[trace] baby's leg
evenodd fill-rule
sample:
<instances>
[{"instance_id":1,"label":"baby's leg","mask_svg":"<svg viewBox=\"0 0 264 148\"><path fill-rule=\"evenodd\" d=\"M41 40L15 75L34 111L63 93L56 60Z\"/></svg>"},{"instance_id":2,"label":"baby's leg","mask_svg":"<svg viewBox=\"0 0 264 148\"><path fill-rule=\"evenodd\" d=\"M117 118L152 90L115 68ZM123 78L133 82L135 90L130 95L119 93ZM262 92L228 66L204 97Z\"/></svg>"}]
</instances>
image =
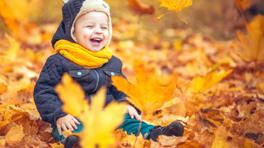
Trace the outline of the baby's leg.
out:
<instances>
[{"instance_id":1,"label":"baby's leg","mask_svg":"<svg viewBox=\"0 0 264 148\"><path fill-rule=\"evenodd\" d=\"M137 135L138 129L140 124L140 120L134 119L136 118L132 119L131 118L129 114L126 114L124 117L124 121L121 126L116 129L123 129L124 132L125 130L128 134L132 134ZM148 124L143 121L142 120L141 129L140 127L140 132L145 139L146 139L149 134L150 130L154 128L154 126Z\"/></svg>"}]
</instances>

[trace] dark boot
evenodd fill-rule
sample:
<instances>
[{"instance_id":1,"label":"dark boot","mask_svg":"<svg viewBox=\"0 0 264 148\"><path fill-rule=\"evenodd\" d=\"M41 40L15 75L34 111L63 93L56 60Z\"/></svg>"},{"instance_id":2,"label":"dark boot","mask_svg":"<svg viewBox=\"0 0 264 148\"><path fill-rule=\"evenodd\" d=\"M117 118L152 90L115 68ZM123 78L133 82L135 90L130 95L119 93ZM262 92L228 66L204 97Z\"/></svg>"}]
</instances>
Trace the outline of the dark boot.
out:
<instances>
[{"instance_id":1,"label":"dark boot","mask_svg":"<svg viewBox=\"0 0 264 148\"><path fill-rule=\"evenodd\" d=\"M173 122L167 126L166 127L156 126L152 129L151 128L150 132L148 136L148 139L152 139L153 141L157 141L158 136L162 135L171 136L183 136L184 128L182 124L180 122L176 121L174 122Z\"/></svg>"},{"instance_id":2,"label":"dark boot","mask_svg":"<svg viewBox=\"0 0 264 148\"><path fill-rule=\"evenodd\" d=\"M64 146L66 148L80 148L79 143L80 140L78 136L74 135L70 135L72 136L67 137L65 141Z\"/></svg>"}]
</instances>

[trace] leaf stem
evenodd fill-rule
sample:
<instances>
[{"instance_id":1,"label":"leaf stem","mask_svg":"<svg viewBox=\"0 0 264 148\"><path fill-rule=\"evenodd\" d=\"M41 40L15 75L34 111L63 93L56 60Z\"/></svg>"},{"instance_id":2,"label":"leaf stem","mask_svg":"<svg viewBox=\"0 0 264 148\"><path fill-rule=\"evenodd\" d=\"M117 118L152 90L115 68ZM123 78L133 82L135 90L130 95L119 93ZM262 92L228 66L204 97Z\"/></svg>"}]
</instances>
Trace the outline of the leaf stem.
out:
<instances>
[{"instance_id":1,"label":"leaf stem","mask_svg":"<svg viewBox=\"0 0 264 148\"><path fill-rule=\"evenodd\" d=\"M166 13L165 13L158 17L157 18L159 19L165 15L173 12L171 11Z\"/></svg>"},{"instance_id":2,"label":"leaf stem","mask_svg":"<svg viewBox=\"0 0 264 148\"><path fill-rule=\"evenodd\" d=\"M137 135L135 136L137 136L135 140L133 148L135 148L135 145L139 135L141 127L142 121L143 120L140 120L139 129L138 127Z\"/></svg>"},{"instance_id":3,"label":"leaf stem","mask_svg":"<svg viewBox=\"0 0 264 148\"><path fill-rule=\"evenodd\" d=\"M186 23L187 26L188 24L188 22L184 20L179 16L178 15L175 11L176 16L182 20L182 21Z\"/></svg>"}]
</instances>

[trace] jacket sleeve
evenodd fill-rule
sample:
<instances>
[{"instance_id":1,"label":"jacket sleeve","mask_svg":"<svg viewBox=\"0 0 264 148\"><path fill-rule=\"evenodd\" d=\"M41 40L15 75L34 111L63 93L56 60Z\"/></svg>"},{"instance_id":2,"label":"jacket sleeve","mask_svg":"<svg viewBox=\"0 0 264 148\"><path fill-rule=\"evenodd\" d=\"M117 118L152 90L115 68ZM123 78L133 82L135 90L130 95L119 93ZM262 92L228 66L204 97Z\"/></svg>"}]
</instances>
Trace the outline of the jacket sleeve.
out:
<instances>
[{"instance_id":1,"label":"jacket sleeve","mask_svg":"<svg viewBox=\"0 0 264 148\"><path fill-rule=\"evenodd\" d=\"M52 56L47 59L47 60L42 70L38 80L35 86L33 96L34 94L34 100L37 108L43 121L48 122L54 127L56 127L56 122L58 118L67 115L66 113L62 111L62 103L59 99L57 94L55 91L55 87L60 81L63 74L63 70L61 62L56 56Z\"/></svg>"},{"instance_id":2,"label":"jacket sleeve","mask_svg":"<svg viewBox=\"0 0 264 148\"><path fill-rule=\"evenodd\" d=\"M110 88L111 93L117 101L118 102L124 102L124 101L128 102L126 98L127 97L128 97L126 94L121 91L118 91L116 87L113 85L111 85ZM121 76L127 80L125 76L124 76L122 72L121 71Z\"/></svg>"}]
</instances>

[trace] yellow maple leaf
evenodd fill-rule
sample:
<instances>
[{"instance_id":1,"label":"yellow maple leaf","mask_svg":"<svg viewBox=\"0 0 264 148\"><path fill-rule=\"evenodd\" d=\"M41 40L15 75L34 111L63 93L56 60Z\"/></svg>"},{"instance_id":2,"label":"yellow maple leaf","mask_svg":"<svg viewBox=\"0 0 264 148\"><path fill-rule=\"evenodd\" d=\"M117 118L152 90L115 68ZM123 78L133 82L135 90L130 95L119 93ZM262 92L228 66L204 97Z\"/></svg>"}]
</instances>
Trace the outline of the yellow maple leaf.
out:
<instances>
[{"instance_id":1,"label":"yellow maple leaf","mask_svg":"<svg viewBox=\"0 0 264 148\"><path fill-rule=\"evenodd\" d=\"M200 93L206 90L212 86L216 84L222 80L225 77L233 71L231 70L229 70L226 72L223 70L218 73L216 71L215 64L212 69L212 71L208 72L204 78L199 77L195 78L190 82L189 82L185 91L187 93Z\"/></svg>"},{"instance_id":2,"label":"yellow maple leaf","mask_svg":"<svg viewBox=\"0 0 264 148\"><path fill-rule=\"evenodd\" d=\"M135 69L136 73L136 79L137 83L136 84L132 84L130 83L126 80L121 77L116 76L112 77L112 80L117 89L123 92L129 96L127 100L134 105L144 113L146 114L150 114L157 110L161 108L165 102L171 100L173 92L176 86L175 80L165 86L160 83L157 79L159 76L154 74L154 70L147 70L143 67L138 67Z\"/></svg>"},{"instance_id":3,"label":"yellow maple leaf","mask_svg":"<svg viewBox=\"0 0 264 148\"><path fill-rule=\"evenodd\" d=\"M169 9L167 10L172 10L176 12L179 11L185 7L187 7L191 5L192 5L192 0L157 0L163 3L159 6L162 7L166 7Z\"/></svg>"},{"instance_id":4,"label":"yellow maple leaf","mask_svg":"<svg viewBox=\"0 0 264 148\"><path fill-rule=\"evenodd\" d=\"M64 103L63 108L64 111L76 117L79 117L82 111L83 112L87 106L88 100L85 100L85 94L81 88L81 86L75 82L73 80L68 74L64 74L62 78L61 84L57 85L55 88L56 92L58 93L59 97L62 101Z\"/></svg>"},{"instance_id":5,"label":"yellow maple leaf","mask_svg":"<svg viewBox=\"0 0 264 148\"><path fill-rule=\"evenodd\" d=\"M240 31L237 31L237 36L239 40L241 43L242 48L239 54L244 60L249 61L254 61L258 63L262 63L260 62L264 61L264 39L263 35L264 31L264 16L259 15L255 17L252 22L246 25L248 33L247 35L243 35Z\"/></svg>"},{"instance_id":6,"label":"yellow maple leaf","mask_svg":"<svg viewBox=\"0 0 264 148\"><path fill-rule=\"evenodd\" d=\"M94 147L98 146L104 148L108 146L110 144L114 142L114 138L110 134L122 123L123 119L123 113L126 105L123 102L122 104L115 102L110 103L103 111L103 107L105 103L105 99L106 89L102 88L93 98L92 104L90 106L90 112L86 112L84 115L80 117L81 121L83 122L85 126L82 138L81 145L83 148L88 147L86 148Z\"/></svg>"},{"instance_id":7,"label":"yellow maple leaf","mask_svg":"<svg viewBox=\"0 0 264 148\"><path fill-rule=\"evenodd\" d=\"M111 135L112 131L113 131L122 123L123 119L123 114L126 104L122 103L113 102L108 105L104 109L105 100L106 88L101 88L93 98L90 106L84 98L84 93L81 88L78 84L73 82L72 78L68 74L64 74L62 78L62 84L57 85L55 89L59 95L59 98L64 102L63 107L64 111L75 116L79 118L84 125L84 130L81 135L81 141L80 143L83 148L87 148L96 147L105 148L110 144L114 142L114 138Z\"/></svg>"}]
</instances>

